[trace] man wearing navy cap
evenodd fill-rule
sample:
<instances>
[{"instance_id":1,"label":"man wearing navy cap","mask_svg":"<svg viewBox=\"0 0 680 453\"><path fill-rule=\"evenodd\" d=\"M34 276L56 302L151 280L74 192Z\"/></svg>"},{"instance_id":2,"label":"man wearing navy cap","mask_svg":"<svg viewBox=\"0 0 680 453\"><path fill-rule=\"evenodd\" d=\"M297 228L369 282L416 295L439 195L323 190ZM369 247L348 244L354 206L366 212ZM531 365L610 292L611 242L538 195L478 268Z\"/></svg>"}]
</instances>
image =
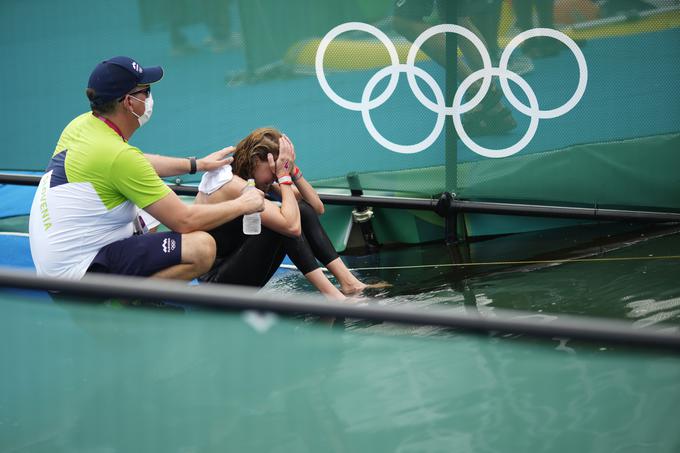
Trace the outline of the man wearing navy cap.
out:
<instances>
[{"instance_id":1,"label":"man wearing navy cap","mask_svg":"<svg viewBox=\"0 0 680 453\"><path fill-rule=\"evenodd\" d=\"M185 279L191 279L208 271L212 266L216 253L214 239L205 232L242 215L263 210L263 193L257 190L246 191L238 199L215 204L185 205L160 178L188 173L215 170L234 160L227 156L234 148L228 147L201 158L175 158L146 154L128 142L133 133L150 119L153 111L151 85L163 77L162 67L143 67L132 58L120 56L101 62L91 73L86 92L92 111L80 115L70 122L62 132L47 169L40 182L32 206L29 225L31 251L38 275L79 279L89 272ZM160 233L134 234L140 225L139 207L173 231Z\"/></svg>"}]
</instances>

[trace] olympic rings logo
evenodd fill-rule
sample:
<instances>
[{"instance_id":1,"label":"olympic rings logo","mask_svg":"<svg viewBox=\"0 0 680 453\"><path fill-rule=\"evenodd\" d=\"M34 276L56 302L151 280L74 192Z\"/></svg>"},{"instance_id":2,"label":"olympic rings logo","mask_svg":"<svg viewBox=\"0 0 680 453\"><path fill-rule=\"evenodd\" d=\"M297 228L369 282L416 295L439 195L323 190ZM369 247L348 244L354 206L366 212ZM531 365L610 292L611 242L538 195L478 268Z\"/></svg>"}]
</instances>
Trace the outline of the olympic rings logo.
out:
<instances>
[{"instance_id":1,"label":"olympic rings logo","mask_svg":"<svg viewBox=\"0 0 680 453\"><path fill-rule=\"evenodd\" d=\"M572 39L557 30L546 28L536 28L522 32L513 38L502 53L498 67L493 67L490 56L482 41L470 30L456 24L441 24L427 29L414 41L408 52L406 64L400 64L396 48L384 32L368 24L359 22L348 22L331 29L322 39L316 53L315 64L316 76L323 91L335 104L347 109L361 112L363 121L370 135L380 144L391 151L407 154L420 152L432 145L440 135L447 115L451 115L457 135L469 149L480 155L491 158L500 158L510 156L522 150L533 138L537 129L539 119L550 119L566 114L579 102L586 89L588 74L585 58L581 50ZM540 110L534 91L524 79L507 68L511 54L524 40L534 37L549 37L559 40L571 50L577 61L579 72L578 85L572 97L560 107L548 110ZM371 34L382 42L389 54L391 65L378 71L366 84L360 102L352 102L337 95L328 84L323 67L323 59L330 42L342 33L356 30ZM469 40L480 53L484 68L474 72L464 79L455 94L451 106L447 106L441 89L432 76L414 64L417 53L424 42L437 33L456 33ZM461 115L475 108L486 96L494 76L498 76L503 93L513 107L530 118L530 124L524 136L514 145L501 149L491 149L480 146L469 137L462 124ZM393 143L379 133L371 120L370 110L380 106L394 93L401 72L406 73L410 88L422 105L437 114L436 123L431 133L419 143L408 145ZM522 103L513 93L509 86L508 79L516 83L525 94L529 102L529 106ZM463 96L473 83L482 78L481 87L475 96L463 104ZM416 76L422 79L433 90L435 103L424 95L416 82ZM375 86L387 76L391 76L387 88L379 95L371 100Z\"/></svg>"}]
</instances>

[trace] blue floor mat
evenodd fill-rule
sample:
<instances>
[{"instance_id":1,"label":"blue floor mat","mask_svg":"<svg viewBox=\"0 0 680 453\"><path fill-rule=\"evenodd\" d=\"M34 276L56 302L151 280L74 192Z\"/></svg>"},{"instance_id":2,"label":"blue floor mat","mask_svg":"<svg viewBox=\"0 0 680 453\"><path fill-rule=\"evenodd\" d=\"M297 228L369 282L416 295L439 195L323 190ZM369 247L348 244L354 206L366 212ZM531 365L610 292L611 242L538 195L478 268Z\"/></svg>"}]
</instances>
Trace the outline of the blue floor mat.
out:
<instances>
[{"instance_id":1,"label":"blue floor mat","mask_svg":"<svg viewBox=\"0 0 680 453\"><path fill-rule=\"evenodd\" d=\"M27 215L30 213L31 204L37 187L29 186L21 186L0 184L0 218Z\"/></svg>"},{"instance_id":2,"label":"blue floor mat","mask_svg":"<svg viewBox=\"0 0 680 453\"><path fill-rule=\"evenodd\" d=\"M35 269L31 256L28 236L22 235L16 235L4 233L0 233L0 250L4 251L0 255L0 266L31 269Z\"/></svg>"}]
</instances>

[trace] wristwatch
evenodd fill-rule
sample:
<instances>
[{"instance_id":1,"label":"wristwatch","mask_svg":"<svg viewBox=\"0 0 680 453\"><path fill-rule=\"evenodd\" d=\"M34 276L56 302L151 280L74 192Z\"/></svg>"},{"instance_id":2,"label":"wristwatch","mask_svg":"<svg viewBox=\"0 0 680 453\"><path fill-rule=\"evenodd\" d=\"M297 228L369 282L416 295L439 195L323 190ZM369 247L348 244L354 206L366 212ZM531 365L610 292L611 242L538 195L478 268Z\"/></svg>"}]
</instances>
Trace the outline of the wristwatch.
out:
<instances>
[{"instance_id":1,"label":"wristwatch","mask_svg":"<svg viewBox=\"0 0 680 453\"><path fill-rule=\"evenodd\" d=\"M190 170L189 174L195 174L197 171L197 166L196 157L194 156L190 157L187 157L187 158L190 162Z\"/></svg>"}]
</instances>

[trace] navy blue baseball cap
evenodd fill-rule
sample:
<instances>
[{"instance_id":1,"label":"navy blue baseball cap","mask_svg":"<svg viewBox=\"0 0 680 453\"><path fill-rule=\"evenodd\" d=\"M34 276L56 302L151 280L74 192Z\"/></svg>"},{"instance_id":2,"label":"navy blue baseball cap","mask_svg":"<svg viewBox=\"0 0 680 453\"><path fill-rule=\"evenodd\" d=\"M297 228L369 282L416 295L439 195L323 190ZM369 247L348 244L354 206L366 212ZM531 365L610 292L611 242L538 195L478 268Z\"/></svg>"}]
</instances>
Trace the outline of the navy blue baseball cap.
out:
<instances>
[{"instance_id":1,"label":"navy blue baseball cap","mask_svg":"<svg viewBox=\"0 0 680 453\"><path fill-rule=\"evenodd\" d=\"M133 59L125 56L118 56L102 62L97 65L91 74L88 83L88 87L94 90L95 94L94 98L90 99L92 105L100 105L105 103L122 97L138 85L144 85L153 83L159 81L163 76L163 70L160 66L150 67L143 67Z\"/></svg>"}]
</instances>

